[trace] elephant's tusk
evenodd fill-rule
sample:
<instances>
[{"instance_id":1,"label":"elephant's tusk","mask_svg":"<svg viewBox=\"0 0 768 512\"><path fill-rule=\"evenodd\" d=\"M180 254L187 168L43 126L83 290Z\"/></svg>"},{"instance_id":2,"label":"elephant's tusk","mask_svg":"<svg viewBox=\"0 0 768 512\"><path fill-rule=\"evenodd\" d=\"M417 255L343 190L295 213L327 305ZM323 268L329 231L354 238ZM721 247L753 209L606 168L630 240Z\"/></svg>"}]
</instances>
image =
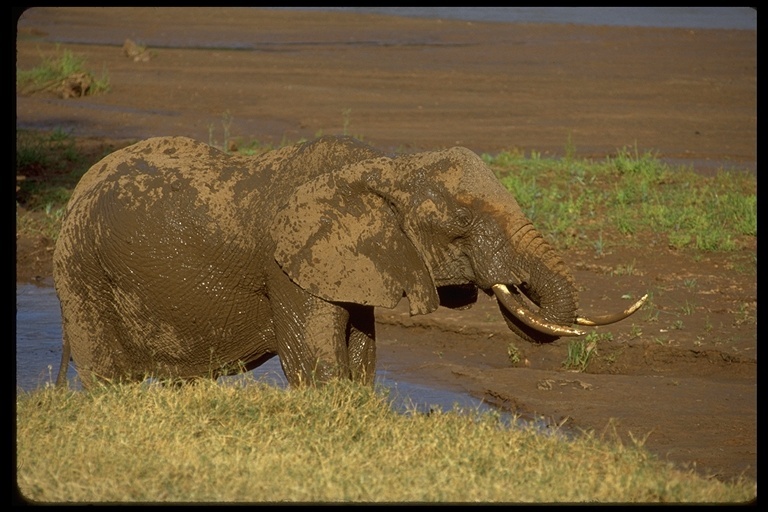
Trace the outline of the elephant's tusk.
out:
<instances>
[{"instance_id":1,"label":"elephant's tusk","mask_svg":"<svg viewBox=\"0 0 768 512\"><path fill-rule=\"evenodd\" d=\"M496 284L492 286L494 294L507 311L528 326L540 332L555 336L579 336L585 334L585 332L571 327L550 323L540 317L529 310L514 302L512 295L507 287L502 284Z\"/></svg>"},{"instance_id":2,"label":"elephant's tusk","mask_svg":"<svg viewBox=\"0 0 768 512\"><path fill-rule=\"evenodd\" d=\"M630 307L624 311L620 313L601 316L590 319L582 317L577 317L575 321L576 325L589 326L601 326L617 322L626 318L638 310L645 302L647 300L648 294L646 294Z\"/></svg>"}]
</instances>

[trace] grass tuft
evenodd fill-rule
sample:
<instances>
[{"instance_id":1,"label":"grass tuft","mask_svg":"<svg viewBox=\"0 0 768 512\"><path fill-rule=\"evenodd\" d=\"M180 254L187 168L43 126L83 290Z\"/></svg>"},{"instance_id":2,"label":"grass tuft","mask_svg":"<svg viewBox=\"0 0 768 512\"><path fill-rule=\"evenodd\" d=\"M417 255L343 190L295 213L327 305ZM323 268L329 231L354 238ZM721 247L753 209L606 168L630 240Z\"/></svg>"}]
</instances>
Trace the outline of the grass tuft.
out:
<instances>
[{"instance_id":1,"label":"grass tuft","mask_svg":"<svg viewBox=\"0 0 768 512\"><path fill-rule=\"evenodd\" d=\"M16 76L16 87L18 92L22 94L30 94L47 90L53 90L70 77L79 76L86 76L87 90L82 91L83 95L107 92L110 88L108 73L104 69L100 76L96 77L91 73L85 70L86 59L66 49L62 50L57 44L55 56L41 56L41 64L28 70L17 69Z\"/></svg>"}]
</instances>

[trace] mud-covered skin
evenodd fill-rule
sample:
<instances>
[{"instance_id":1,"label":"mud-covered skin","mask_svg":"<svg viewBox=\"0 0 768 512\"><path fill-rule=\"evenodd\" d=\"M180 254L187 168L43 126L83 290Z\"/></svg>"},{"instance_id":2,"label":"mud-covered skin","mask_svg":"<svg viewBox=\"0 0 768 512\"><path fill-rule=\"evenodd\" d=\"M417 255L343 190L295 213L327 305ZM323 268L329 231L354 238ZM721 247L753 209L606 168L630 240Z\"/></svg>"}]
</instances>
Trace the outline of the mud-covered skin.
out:
<instances>
[{"instance_id":1,"label":"mud-covered skin","mask_svg":"<svg viewBox=\"0 0 768 512\"><path fill-rule=\"evenodd\" d=\"M94 378L135 380L150 376L177 378L211 376L251 368L278 354L287 379L293 385L343 377L372 383L375 370L374 306L393 307L406 295L412 314L430 313L442 304L461 307L473 303L478 288L488 291L495 282L526 286L545 319L568 324L575 318L576 295L571 276L480 158L463 147L391 158L351 138L327 137L253 157L231 156L189 138L152 138L111 154L88 170L73 194L54 254L54 280L62 305L65 338L82 381L87 385Z\"/></svg>"}]
</instances>

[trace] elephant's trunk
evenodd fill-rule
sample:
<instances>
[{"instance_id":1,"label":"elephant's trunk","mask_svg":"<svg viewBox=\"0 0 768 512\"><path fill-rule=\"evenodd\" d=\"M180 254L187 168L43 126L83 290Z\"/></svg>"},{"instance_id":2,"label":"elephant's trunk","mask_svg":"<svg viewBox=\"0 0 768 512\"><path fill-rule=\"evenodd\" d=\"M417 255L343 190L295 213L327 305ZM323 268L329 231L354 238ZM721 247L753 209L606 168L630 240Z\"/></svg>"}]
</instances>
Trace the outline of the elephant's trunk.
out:
<instances>
[{"instance_id":1,"label":"elephant's trunk","mask_svg":"<svg viewBox=\"0 0 768 512\"><path fill-rule=\"evenodd\" d=\"M520 298L520 293L512 294L507 286L503 284L495 284L492 289L499 302L507 312L529 327L543 334L560 337L561 336L575 336L584 335L583 331L565 325L561 325L547 321L540 315L524 305L524 301Z\"/></svg>"},{"instance_id":2,"label":"elephant's trunk","mask_svg":"<svg viewBox=\"0 0 768 512\"><path fill-rule=\"evenodd\" d=\"M520 293L513 295L507 286L502 284L496 284L492 288L495 295L503 307L513 316L529 327L543 334L560 337L565 336L577 336L585 334L585 332L567 325L556 324L546 320L540 315L524 305L524 301L519 298ZM631 306L622 312L591 318L577 316L574 321L575 324L585 326L601 326L617 322L626 318L638 310L645 302L648 296L646 294Z\"/></svg>"},{"instance_id":3,"label":"elephant's trunk","mask_svg":"<svg viewBox=\"0 0 768 512\"><path fill-rule=\"evenodd\" d=\"M499 303L500 309L510 329L529 341L541 343L553 341L562 336L579 336L585 334L583 330L576 328L573 324L583 326L600 326L620 321L637 311L646 302L647 294L630 307L619 313L589 318L576 315L578 300L574 282L564 263L554 251L529 224L518 231L519 235L522 231L521 253L526 255L518 261L519 269L514 273L519 277L518 282L493 284L492 290Z\"/></svg>"}]
</instances>

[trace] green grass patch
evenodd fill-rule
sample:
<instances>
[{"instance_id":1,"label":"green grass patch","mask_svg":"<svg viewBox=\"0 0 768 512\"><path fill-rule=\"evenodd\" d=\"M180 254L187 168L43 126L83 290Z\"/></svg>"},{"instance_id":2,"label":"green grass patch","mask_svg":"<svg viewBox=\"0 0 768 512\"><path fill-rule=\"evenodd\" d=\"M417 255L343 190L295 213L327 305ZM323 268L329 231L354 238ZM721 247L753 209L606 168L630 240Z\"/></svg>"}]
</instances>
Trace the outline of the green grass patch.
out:
<instances>
[{"instance_id":1,"label":"green grass patch","mask_svg":"<svg viewBox=\"0 0 768 512\"><path fill-rule=\"evenodd\" d=\"M243 379L222 386L210 381L179 387L142 384L107 386L86 393L50 388L16 394L17 486L24 498L38 502L594 502L742 502L755 498L755 482L744 480L725 483L674 468L645 451L640 440L623 444L614 431L602 436L589 432L570 439L556 433L545 434L533 428L509 428L497 414L460 411L400 414L391 410L385 395L344 381L323 387L283 390Z\"/></svg>"},{"instance_id":2,"label":"green grass patch","mask_svg":"<svg viewBox=\"0 0 768 512\"><path fill-rule=\"evenodd\" d=\"M61 49L58 45L54 56L41 56L41 64L31 69L16 69L16 89L22 94L29 94L53 88L69 77L84 74L90 77L90 87L84 94L97 94L109 91L109 78L105 69L98 77L86 70L86 59L66 49Z\"/></svg>"},{"instance_id":3,"label":"green grass patch","mask_svg":"<svg viewBox=\"0 0 768 512\"><path fill-rule=\"evenodd\" d=\"M75 185L93 162L87 159L78 149L74 137L59 129L49 133L21 130L16 132L16 156L17 202L30 210L54 209L65 206Z\"/></svg>"},{"instance_id":4,"label":"green grass patch","mask_svg":"<svg viewBox=\"0 0 768 512\"><path fill-rule=\"evenodd\" d=\"M672 167L658 159L655 154L622 149L617 155L601 161L581 160L570 157L561 159L543 158L535 152L528 157L520 152L508 151L494 156L482 155L539 230L550 234L556 245L566 247L575 243L590 244L597 254L604 250L607 240L631 241L633 236L646 236L672 247L711 251L731 251L740 249L757 235L756 176L746 171L722 171L713 177L700 175L685 167Z\"/></svg>"},{"instance_id":5,"label":"green grass patch","mask_svg":"<svg viewBox=\"0 0 768 512\"><path fill-rule=\"evenodd\" d=\"M603 333L592 332L583 337L569 341L566 360L562 362L564 369L585 372L592 358L598 353L598 346L600 342L611 341L613 338L611 332Z\"/></svg>"},{"instance_id":6,"label":"green grass patch","mask_svg":"<svg viewBox=\"0 0 768 512\"><path fill-rule=\"evenodd\" d=\"M52 240L57 240L66 206L55 206L50 202L41 212L31 211L17 208L16 213L16 232L21 233L41 235Z\"/></svg>"},{"instance_id":7,"label":"green grass patch","mask_svg":"<svg viewBox=\"0 0 768 512\"><path fill-rule=\"evenodd\" d=\"M57 237L63 212L76 184L89 167L108 152L109 148L93 153L85 153L78 146L75 138L63 130L44 132L16 130L16 201L18 207L16 211L16 224L17 232L41 234L52 239Z\"/></svg>"},{"instance_id":8,"label":"green grass patch","mask_svg":"<svg viewBox=\"0 0 768 512\"><path fill-rule=\"evenodd\" d=\"M57 129L49 133L26 130L17 130L16 135L16 161L17 171L25 170L31 167L44 168L47 174L58 174L63 170L68 170L71 164L82 160L82 156L77 148L75 138L63 130Z\"/></svg>"}]
</instances>

